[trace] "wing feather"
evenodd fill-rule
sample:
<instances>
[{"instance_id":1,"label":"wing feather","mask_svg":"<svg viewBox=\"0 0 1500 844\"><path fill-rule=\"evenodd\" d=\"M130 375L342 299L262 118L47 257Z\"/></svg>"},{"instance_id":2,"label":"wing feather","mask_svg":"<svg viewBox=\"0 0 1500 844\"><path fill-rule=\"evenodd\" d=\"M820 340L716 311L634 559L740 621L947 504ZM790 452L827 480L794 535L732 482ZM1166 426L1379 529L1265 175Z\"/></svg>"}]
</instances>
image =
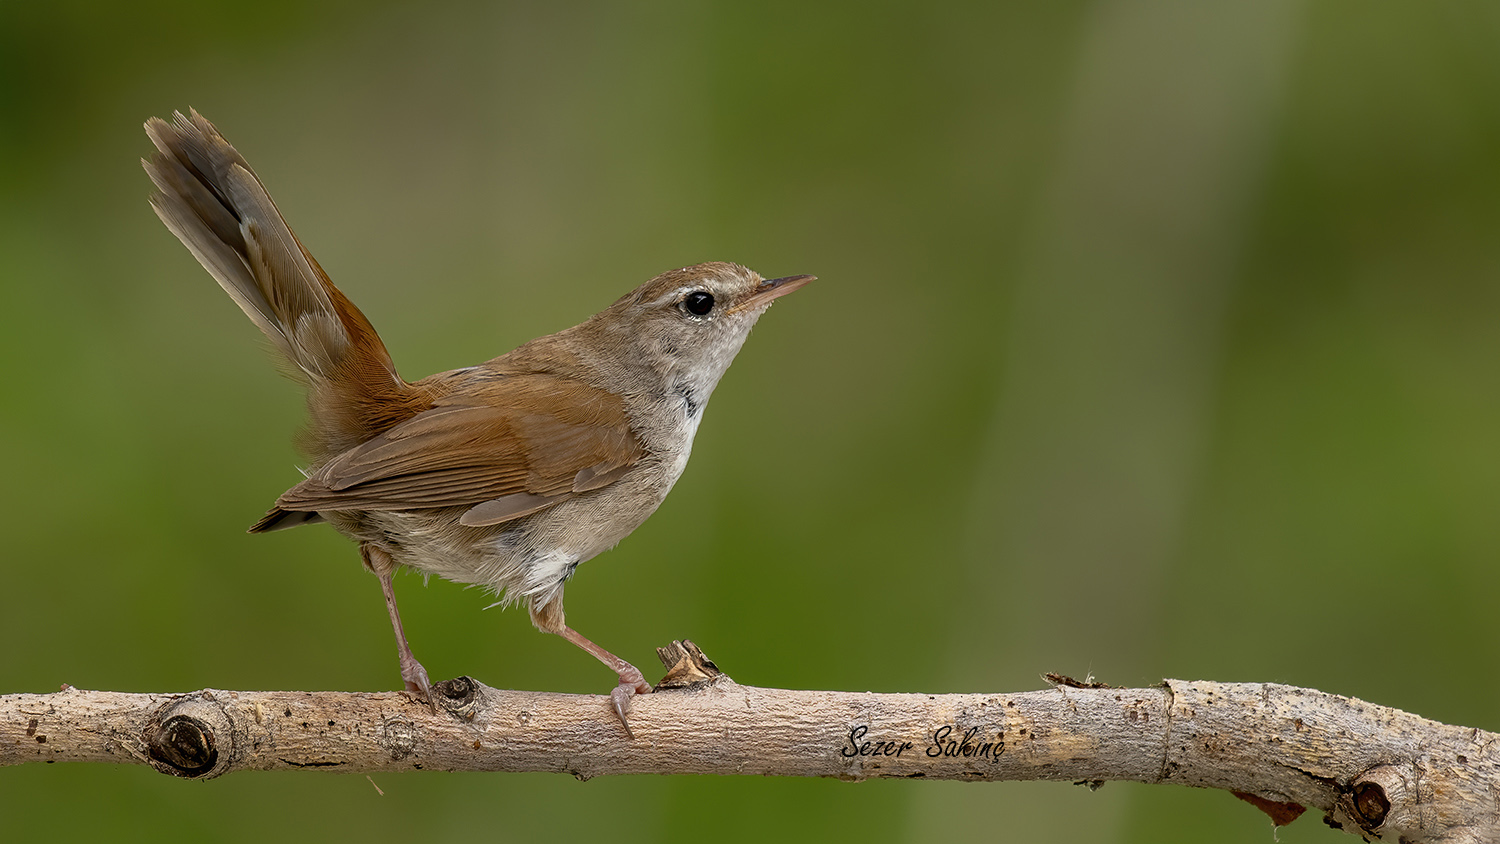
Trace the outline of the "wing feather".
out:
<instances>
[{"instance_id":1,"label":"wing feather","mask_svg":"<svg viewBox=\"0 0 1500 844\"><path fill-rule=\"evenodd\" d=\"M276 505L279 511L404 510L462 506L471 508L462 521L469 525L493 524L533 513L574 496L612 484L645 455L619 396L572 379L544 374L497 376L492 373L436 402L432 408L333 458L307 479L281 496Z\"/></svg>"}]
</instances>

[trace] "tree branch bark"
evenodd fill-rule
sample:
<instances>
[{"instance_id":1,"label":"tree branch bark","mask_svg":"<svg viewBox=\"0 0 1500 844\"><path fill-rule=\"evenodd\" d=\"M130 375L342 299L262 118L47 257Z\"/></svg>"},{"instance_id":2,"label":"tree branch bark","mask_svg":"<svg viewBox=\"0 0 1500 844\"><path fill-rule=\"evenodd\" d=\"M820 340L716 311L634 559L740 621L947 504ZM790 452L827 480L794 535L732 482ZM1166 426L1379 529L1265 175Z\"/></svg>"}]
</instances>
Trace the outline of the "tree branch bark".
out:
<instances>
[{"instance_id":1,"label":"tree branch bark","mask_svg":"<svg viewBox=\"0 0 1500 844\"><path fill-rule=\"evenodd\" d=\"M1308 806L1323 811L1328 824L1371 838L1408 842L1500 842L1500 754L1494 733L1440 724L1408 713L1314 690L1270 684L1234 684L1171 680L1150 689L1118 689L1051 676L1052 689L1011 694L888 694L770 689L738 685L689 643L675 643L661 653L670 670L656 692L633 700L630 739L603 696L496 690L464 676L435 686L436 711L402 693L200 691L186 694L143 694L77 690L0 696L0 763L79 761L142 763L173 776L204 779L239 770L318 769L348 772L435 770L563 772L584 779L606 774L675 773L934 779L1169 783L1234 791L1285 824Z\"/></svg>"}]
</instances>

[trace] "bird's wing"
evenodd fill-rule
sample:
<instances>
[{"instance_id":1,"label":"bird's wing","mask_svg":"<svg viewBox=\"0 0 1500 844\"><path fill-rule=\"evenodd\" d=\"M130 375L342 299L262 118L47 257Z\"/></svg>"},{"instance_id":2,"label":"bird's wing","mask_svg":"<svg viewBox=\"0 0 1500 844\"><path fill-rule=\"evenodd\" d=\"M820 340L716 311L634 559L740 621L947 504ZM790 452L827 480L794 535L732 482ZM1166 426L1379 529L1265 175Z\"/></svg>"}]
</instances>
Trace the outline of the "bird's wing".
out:
<instances>
[{"instance_id":1,"label":"bird's wing","mask_svg":"<svg viewBox=\"0 0 1500 844\"><path fill-rule=\"evenodd\" d=\"M277 501L278 511L399 510L468 506L460 522L472 526L494 524L523 516L615 481L645 455L619 396L572 379L544 374L501 376L437 401L433 407L329 461ZM275 510L262 524L264 530L275 526Z\"/></svg>"}]
</instances>

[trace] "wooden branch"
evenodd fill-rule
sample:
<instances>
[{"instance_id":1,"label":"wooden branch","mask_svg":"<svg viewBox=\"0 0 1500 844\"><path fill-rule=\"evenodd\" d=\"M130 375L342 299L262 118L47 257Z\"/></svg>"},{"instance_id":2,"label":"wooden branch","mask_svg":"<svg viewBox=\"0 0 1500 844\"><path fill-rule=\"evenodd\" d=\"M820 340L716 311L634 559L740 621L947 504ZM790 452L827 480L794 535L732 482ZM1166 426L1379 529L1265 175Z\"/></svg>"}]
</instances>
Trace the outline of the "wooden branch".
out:
<instances>
[{"instance_id":1,"label":"wooden branch","mask_svg":"<svg viewBox=\"0 0 1500 844\"><path fill-rule=\"evenodd\" d=\"M698 773L879 778L1066 781L1095 786L1110 779L1231 789L1286 824L1308 806L1323 811L1327 823L1353 833L1402 842L1500 842L1500 750L1494 733L1442 724L1358 700L1282 685L1167 681L1157 688L1118 689L1053 677L1053 689L1012 694L888 694L770 689L736 685L688 642L661 651L670 672L653 694L634 699L629 738L604 697L496 690L464 676L436 685L436 711L402 693L200 691L187 694L138 694L77 690L0 696L0 765L66 761L140 762L172 776L206 779L236 770L317 769L351 772L434 770L566 772L580 778L626 773Z\"/></svg>"}]
</instances>

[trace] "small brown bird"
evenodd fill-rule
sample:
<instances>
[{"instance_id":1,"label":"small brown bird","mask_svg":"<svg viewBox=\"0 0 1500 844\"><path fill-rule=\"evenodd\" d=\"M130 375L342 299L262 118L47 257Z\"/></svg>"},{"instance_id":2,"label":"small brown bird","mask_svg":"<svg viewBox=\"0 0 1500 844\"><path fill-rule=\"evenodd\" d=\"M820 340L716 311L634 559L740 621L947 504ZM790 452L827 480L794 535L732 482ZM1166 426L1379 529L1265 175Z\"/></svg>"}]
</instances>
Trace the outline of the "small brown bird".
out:
<instances>
[{"instance_id":1,"label":"small brown bird","mask_svg":"<svg viewBox=\"0 0 1500 844\"><path fill-rule=\"evenodd\" d=\"M735 263L709 262L662 273L573 328L532 341L488 362L407 382L399 376L380 337L362 313L337 289L289 228L250 165L205 118L193 111L168 123L154 117L144 125L158 152L142 163L158 190L150 199L157 214L289 362L308 389L309 424L301 443L310 461L305 480L285 492L251 533L325 521L356 542L366 567L378 577L395 633L404 685L432 703L429 677L407 643L396 606L391 575L401 566L493 590L507 604L525 602L538 629L563 636L610 667L620 678L610 697L623 724L632 695L652 691L639 670L566 626L563 609L563 588L579 564L612 547L654 513L684 469L706 402L756 322L775 299L812 281L807 274L767 280Z\"/></svg>"}]
</instances>

